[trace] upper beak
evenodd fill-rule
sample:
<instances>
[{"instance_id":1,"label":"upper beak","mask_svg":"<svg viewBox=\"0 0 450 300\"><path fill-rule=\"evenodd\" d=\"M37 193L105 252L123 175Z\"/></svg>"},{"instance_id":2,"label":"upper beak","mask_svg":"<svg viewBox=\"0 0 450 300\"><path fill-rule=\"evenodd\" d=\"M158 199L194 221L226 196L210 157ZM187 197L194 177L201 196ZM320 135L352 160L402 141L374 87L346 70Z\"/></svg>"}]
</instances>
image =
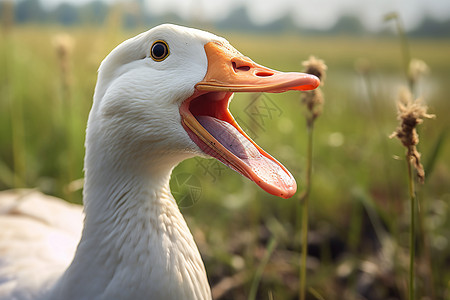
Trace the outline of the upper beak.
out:
<instances>
[{"instance_id":1,"label":"upper beak","mask_svg":"<svg viewBox=\"0 0 450 300\"><path fill-rule=\"evenodd\" d=\"M203 80L196 85L196 90L211 91L252 92L283 92L289 90L297 90L301 91L314 89L319 86L320 82L316 76L304 73L286 73L273 70L255 63L249 58L241 54L234 49L230 49L220 44L213 42L209 42L204 46L208 61L208 68L207 73Z\"/></svg>"},{"instance_id":2,"label":"upper beak","mask_svg":"<svg viewBox=\"0 0 450 300\"><path fill-rule=\"evenodd\" d=\"M267 92L276 93L291 90L310 90L319 86L320 82L316 76L302 73L285 73L273 70L257 64L234 49L215 42L209 42L204 46L208 62L207 72L203 80L196 84L194 94L183 102L179 109L183 126L193 141L207 154L219 160L231 168L250 179L271 194L286 198L291 197L296 191L296 183L294 178L284 166L266 152L253 141L247 135L236 122L228 109L229 101L233 92Z\"/></svg>"}]
</instances>

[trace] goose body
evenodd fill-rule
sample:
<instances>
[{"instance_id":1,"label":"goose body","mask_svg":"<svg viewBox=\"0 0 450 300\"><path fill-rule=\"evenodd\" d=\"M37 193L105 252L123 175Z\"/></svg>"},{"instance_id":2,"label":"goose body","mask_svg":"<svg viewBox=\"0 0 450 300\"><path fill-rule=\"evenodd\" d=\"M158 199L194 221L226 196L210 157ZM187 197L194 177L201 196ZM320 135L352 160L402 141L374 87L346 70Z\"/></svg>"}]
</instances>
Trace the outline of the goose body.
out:
<instances>
[{"instance_id":1,"label":"goose body","mask_svg":"<svg viewBox=\"0 0 450 300\"><path fill-rule=\"evenodd\" d=\"M269 193L287 198L296 191L295 181L286 169L251 140L237 125L227 109L233 92L280 92L292 89L299 90L313 89L320 83L316 77L300 73L283 73L260 66L238 52L224 39L200 30L165 24L156 27L124 42L113 50L101 64L86 133L85 184L83 192L84 212L77 206L31 191L11 191L0 193L0 299L34 300L131 299L211 299L211 294L203 262L192 236L170 192L169 181L172 170L182 160L198 155L214 157L256 183Z\"/></svg>"}]
</instances>

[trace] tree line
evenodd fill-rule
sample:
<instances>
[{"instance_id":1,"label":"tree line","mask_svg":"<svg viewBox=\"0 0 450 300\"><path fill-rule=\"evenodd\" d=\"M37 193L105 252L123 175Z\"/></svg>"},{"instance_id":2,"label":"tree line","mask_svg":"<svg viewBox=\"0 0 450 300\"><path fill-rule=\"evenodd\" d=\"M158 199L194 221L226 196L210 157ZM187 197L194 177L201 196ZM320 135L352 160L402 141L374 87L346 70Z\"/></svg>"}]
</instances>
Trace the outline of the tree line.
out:
<instances>
[{"instance_id":1,"label":"tree line","mask_svg":"<svg viewBox=\"0 0 450 300\"><path fill-rule=\"evenodd\" d=\"M119 17L121 23L125 28L147 27L166 22L171 22L183 25L189 25L193 23L204 25L201 20L186 21L173 14L158 16L143 8L143 1L138 0L124 4L109 5L99 0L95 0L82 5L75 5L67 3L62 3L51 9L45 9L39 0L22 0L17 2L9 1L3 1L0 7L0 15L2 19L8 18L19 24L59 24L65 26L92 25L100 26L105 23L112 14ZM307 28L299 28L291 17L287 16L266 25L256 25L251 22L244 7L239 7L224 20L205 25L212 25L218 29L229 30L272 32L290 31L313 35L334 35L338 34L355 35L368 34L367 30L356 15L343 15L333 27L323 30L319 30ZM407 34L413 37L437 37L448 38L450 34L450 19L443 21L439 21L427 16L418 27ZM371 34L390 34L390 26L387 25L384 31Z\"/></svg>"}]
</instances>

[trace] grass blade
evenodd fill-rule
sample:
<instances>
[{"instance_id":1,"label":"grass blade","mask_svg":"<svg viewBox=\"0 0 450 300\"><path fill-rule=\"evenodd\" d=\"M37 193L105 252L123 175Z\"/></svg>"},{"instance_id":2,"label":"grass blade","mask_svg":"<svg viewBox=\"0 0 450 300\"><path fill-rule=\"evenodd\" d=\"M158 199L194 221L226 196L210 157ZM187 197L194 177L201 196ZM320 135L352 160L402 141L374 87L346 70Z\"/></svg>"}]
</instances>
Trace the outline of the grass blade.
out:
<instances>
[{"instance_id":1,"label":"grass blade","mask_svg":"<svg viewBox=\"0 0 450 300\"><path fill-rule=\"evenodd\" d=\"M268 244L265 255L264 256L260 264L259 265L252 283L250 291L248 298L248 300L255 300L256 298L257 291L265 268L272 254L276 247L277 243L276 238L272 237Z\"/></svg>"}]
</instances>

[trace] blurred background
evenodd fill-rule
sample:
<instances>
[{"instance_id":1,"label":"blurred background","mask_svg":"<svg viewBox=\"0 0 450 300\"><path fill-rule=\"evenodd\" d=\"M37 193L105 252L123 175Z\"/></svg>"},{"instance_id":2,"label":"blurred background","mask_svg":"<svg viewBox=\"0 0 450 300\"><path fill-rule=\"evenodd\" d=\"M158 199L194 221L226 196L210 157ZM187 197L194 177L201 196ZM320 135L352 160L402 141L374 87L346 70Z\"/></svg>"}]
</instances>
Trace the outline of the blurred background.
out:
<instances>
[{"instance_id":1,"label":"blurred background","mask_svg":"<svg viewBox=\"0 0 450 300\"><path fill-rule=\"evenodd\" d=\"M450 0L405 0L387 1L328 0L312 1L284 0L273 1L255 0L163 0L110 1L68 0L1 0L0 5L0 190L15 188L32 188L78 203L82 202L84 139L85 127L96 80L96 71L101 61L113 48L124 40L161 23L174 23L203 29L225 37L241 52L263 65L283 71L303 71L302 62L312 55L324 60L329 69L322 89L325 101L322 112L315 124L307 270L308 299L403 299L407 298L409 207L405 151L399 141L388 137L398 126L396 101L402 86L409 86L415 98L420 98L437 118L421 123L419 149L426 174L425 184L417 185L418 215L416 261L418 299L450 299L450 150L448 142L450 103L447 89L450 83ZM249 299L250 290L257 288L256 299L297 299L300 258L300 220L298 195L286 200L266 194L254 184L214 160L195 158L181 163L174 171L171 182L172 190L200 248L216 299ZM305 111L299 93L290 92L283 94L240 94L235 96L230 108L237 121L258 144L284 164L296 177L300 193L304 189L306 156L306 132Z\"/></svg>"}]
</instances>

